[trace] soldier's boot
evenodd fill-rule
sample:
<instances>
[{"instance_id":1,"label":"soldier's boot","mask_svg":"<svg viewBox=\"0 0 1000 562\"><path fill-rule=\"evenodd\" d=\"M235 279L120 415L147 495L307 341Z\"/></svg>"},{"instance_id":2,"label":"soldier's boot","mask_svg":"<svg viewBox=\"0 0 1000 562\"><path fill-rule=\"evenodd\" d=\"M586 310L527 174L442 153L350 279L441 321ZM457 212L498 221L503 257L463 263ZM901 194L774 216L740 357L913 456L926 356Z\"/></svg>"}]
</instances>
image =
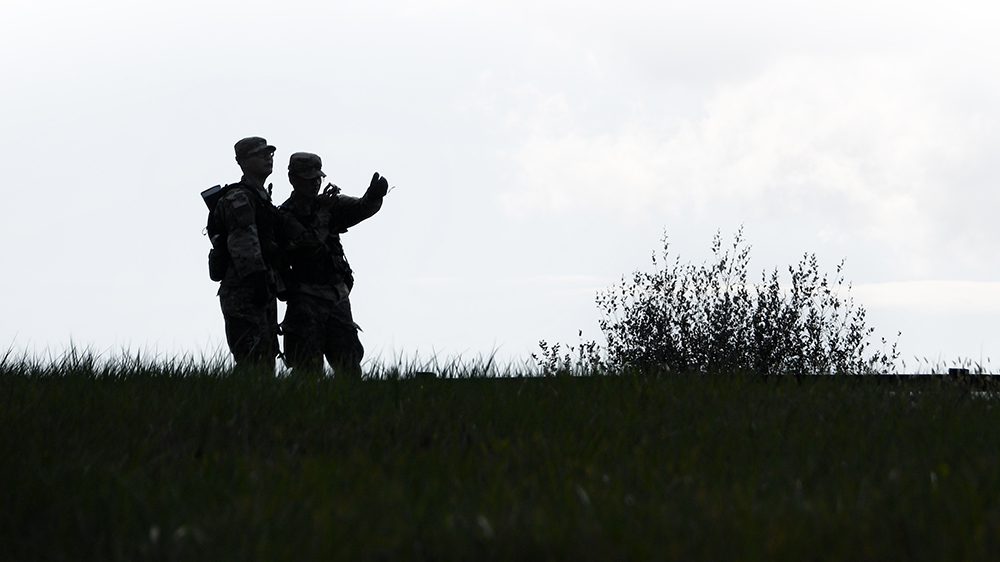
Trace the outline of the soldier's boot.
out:
<instances>
[{"instance_id":1,"label":"soldier's boot","mask_svg":"<svg viewBox=\"0 0 1000 562\"><path fill-rule=\"evenodd\" d=\"M275 372L276 362L276 358L255 358L236 358L236 366L233 372L238 375L265 378L273 377Z\"/></svg>"},{"instance_id":2,"label":"soldier's boot","mask_svg":"<svg viewBox=\"0 0 1000 562\"><path fill-rule=\"evenodd\" d=\"M349 362L344 361L333 364L333 368L336 378L341 379L359 381L362 379L363 372L360 363L356 362Z\"/></svg>"},{"instance_id":3,"label":"soldier's boot","mask_svg":"<svg viewBox=\"0 0 1000 562\"><path fill-rule=\"evenodd\" d=\"M293 375L299 376L322 377L324 373L322 352L306 337L302 337L298 334L286 332L284 340L285 346L285 363L292 371Z\"/></svg>"},{"instance_id":4,"label":"soldier's boot","mask_svg":"<svg viewBox=\"0 0 1000 562\"><path fill-rule=\"evenodd\" d=\"M334 372L337 379L358 381L362 379L361 355L351 350L332 350L325 355Z\"/></svg>"},{"instance_id":5,"label":"soldier's boot","mask_svg":"<svg viewBox=\"0 0 1000 562\"><path fill-rule=\"evenodd\" d=\"M232 351L236 365L234 372L244 374L255 374L266 377L274 375L276 364L277 349L273 343L262 338L255 338L253 334L249 334L240 342L244 345L236 345ZM251 342L248 346L245 342Z\"/></svg>"}]
</instances>

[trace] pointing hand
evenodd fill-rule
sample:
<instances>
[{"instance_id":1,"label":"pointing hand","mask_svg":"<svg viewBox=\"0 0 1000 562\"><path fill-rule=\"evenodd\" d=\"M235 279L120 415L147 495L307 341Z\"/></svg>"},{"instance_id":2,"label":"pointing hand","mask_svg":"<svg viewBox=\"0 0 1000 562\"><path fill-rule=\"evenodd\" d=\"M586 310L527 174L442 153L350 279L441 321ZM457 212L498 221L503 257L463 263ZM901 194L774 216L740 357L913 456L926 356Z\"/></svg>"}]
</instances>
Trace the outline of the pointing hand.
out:
<instances>
[{"instance_id":1,"label":"pointing hand","mask_svg":"<svg viewBox=\"0 0 1000 562\"><path fill-rule=\"evenodd\" d=\"M377 197L384 197L388 191L388 182L385 177L380 177L379 173L375 172L373 176L369 187L368 192Z\"/></svg>"}]
</instances>

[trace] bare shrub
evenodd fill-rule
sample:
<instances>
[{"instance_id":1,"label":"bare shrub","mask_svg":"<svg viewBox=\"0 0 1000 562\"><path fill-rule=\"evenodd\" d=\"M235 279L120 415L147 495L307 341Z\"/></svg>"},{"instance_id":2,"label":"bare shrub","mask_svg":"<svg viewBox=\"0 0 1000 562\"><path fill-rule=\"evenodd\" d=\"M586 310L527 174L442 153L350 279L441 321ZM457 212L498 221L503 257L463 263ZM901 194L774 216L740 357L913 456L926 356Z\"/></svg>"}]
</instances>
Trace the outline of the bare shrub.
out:
<instances>
[{"instance_id":1,"label":"bare shrub","mask_svg":"<svg viewBox=\"0 0 1000 562\"><path fill-rule=\"evenodd\" d=\"M750 248L739 229L730 245L724 247L719 233L712 240L712 258L702 265L683 263L672 255L665 235L661 253L652 255L653 271L637 271L617 285L597 295L596 302L603 316L599 323L608 345L600 354L596 342L584 342L561 354L559 345L540 342L541 354L533 357L544 374L570 372L653 370L674 372L784 374L868 374L893 372L898 355L895 342L890 346L883 337L877 350L871 345L875 329L867 325L865 308L855 303L843 276L844 262L838 264L833 275L822 274L815 254L806 253L798 263L788 268L791 283L784 287L778 269L762 272L759 284L748 283Z\"/></svg>"},{"instance_id":2,"label":"bare shrub","mask_svg":"<svg viewBox=\"0 0 1000 562\"><path fill-rule=\"evenodd\" d=\"M843 275L844 261L839 262L832 277L821 272L815 254L806 253L796 265L788 267L791 285L784 289L777 269L761 274L759 285L747 283L750 248L739 229L730 245L724 248L720 233L713 237L711 261L698 265L681 263L678 256L671 259L669 242L664 236L661 256L653 255L653 272L638 271L615 287L598 294L596 302L604 316L599 324L607 340L607 359L611 365L622 369L651 367L678 372L749 372L761 374L866 374L892 371L898 355L895 342L888 348L884 338L880 349L872 350L874 328L867 326L865 308L855 303Z\"/></svg>"}]
</instances>

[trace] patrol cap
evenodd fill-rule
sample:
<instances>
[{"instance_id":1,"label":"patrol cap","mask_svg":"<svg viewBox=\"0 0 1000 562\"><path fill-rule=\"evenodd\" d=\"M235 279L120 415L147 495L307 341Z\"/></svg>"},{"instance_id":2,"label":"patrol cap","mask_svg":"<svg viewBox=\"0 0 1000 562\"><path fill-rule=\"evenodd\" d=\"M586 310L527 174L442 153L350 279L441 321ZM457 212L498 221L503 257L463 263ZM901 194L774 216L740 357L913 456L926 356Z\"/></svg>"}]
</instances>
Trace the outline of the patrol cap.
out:
<instances>
[{"instance_id":1,"label":"patrol cap","mask_svg":"<svg viewBox=\"0 0 1000 562\"><path fill-rule=\"evenodd\" d=\"M277 149L273 146L268 144L264 138L258 137L247 137L236 142L234 146L236 158L241 159L248 157L265 150L273 152Z\"/></svg>"},{"instance_id":2,"label":"patrol cap","mask_svg":"<svg viewBox=\"0 0 1000 562\"><path fill-rule=\"evenodd\" d=\"M315 154L303 152L298 152L291 155L289 160L288 173L306 179L311 179L327 176L321 171L322 163L321 158Z\"/></svg>"}]
</instances>

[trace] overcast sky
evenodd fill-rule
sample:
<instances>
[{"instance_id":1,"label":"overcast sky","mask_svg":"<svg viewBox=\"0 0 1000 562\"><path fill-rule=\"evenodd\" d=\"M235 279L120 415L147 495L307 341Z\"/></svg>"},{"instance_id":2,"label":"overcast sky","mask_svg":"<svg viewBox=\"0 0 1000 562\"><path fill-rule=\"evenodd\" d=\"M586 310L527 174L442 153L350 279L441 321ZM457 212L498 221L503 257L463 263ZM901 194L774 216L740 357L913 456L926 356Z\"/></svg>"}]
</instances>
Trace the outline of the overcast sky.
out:
<instances>
[{"instance_id":1,"label":"overcast sky","mask_svg":"<svg viewBox=\"0 0 1000 562\"><path fill-rule=\"evenodd\" d=\"M716 229L728 236L743 224L757 271L793 264L804 251L815 252L827 270L846 257L846 275L874 325L887 336L901 329L904 358L1000 357L1000 265L997 252L1000 166L1000 10L995 3L943 1L736 2L451 1L287 2L179 0L168 2L3 0L0 15L0 144L6 211L0 230L5 267L0 280L0 346L33 351L63 349L69 342L103 351L144 348L167 354L211 352L224 345L223 320L206 265L205 210L199 191L240 178L231 145L242 136L261 135L278 147L272 179L278 203L290 193L285 170L290 153L309 150L323 156L326 174L349 194L361 195L375 170L396 185L379 214L344 235L345 247L358 279L352 301L369 357L414 354L528 356L539 339L570 341L599 336L594 294L637 268L645 268L664 231L684 260L704 261Z\"/></svg>"}]
</instances>

